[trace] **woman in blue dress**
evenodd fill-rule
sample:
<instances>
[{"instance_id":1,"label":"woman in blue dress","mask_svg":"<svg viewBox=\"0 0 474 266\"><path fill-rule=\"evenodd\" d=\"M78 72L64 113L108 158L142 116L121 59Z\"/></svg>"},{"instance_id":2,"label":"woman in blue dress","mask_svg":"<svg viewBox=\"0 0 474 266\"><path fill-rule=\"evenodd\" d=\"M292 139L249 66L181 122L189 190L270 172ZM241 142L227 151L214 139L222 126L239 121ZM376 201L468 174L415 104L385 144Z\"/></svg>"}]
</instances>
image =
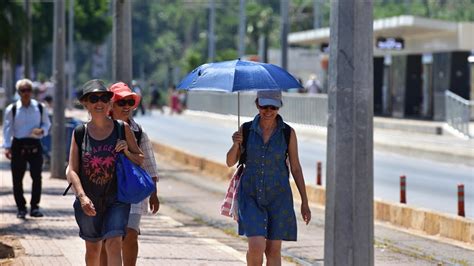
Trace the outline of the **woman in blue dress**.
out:
<instances>
[{"instance_id":1,"label":"woman in blue dress","mask_svg":"<svg viewBox=\"0 0 474 266\"><path fill-rule=\"evenodd\" d=\"M247 265L262 265L264 253L267 260L267 265L281 265L281 250L282 240L289 241L296 241L297 229L291 189L289 182L289 170L290 168L301 198L301 215L307 225L311 219L311 212L309 208L304 179L298 155L296 132L284 122L278 111L282 105L281 96L281 91L268 90L266 91L259 91L255 102L259 112L249 126L246 136L246 147L242 147L244 140L243 126L232 135L233 144L227 154L227 166L233 166L238 162L242 151L246 150L245 170L242 175L238 193L238 212L239 234L248 237ZM289 167L286 162L288 157Z\"/></svg>"}]
</instances>

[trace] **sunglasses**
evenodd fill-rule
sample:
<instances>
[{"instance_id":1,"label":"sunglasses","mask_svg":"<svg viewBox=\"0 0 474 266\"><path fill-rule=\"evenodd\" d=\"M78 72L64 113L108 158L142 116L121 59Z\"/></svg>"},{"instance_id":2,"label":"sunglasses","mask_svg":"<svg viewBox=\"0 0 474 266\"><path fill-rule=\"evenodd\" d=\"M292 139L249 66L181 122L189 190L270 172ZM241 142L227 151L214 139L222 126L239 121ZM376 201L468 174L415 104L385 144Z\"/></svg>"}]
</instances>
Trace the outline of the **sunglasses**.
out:
<instances>
[{"instance_id":1,"label":"sunglasses","mask_svg":"<svg viewBox=\"0 0 474 266\"><path fill-rule=\"evenodd\" d=\"M279 110L279 107L274 106L272 105L268 105L262 106L258 105L258 108L264 110L269 110L269 109L274 111Z\"/></svg>"},{"instance_id":2,"label":"sunglasses","mask_svg":"<svg viewBox=\"0 0 474 266\"><path fill-rule=\"evenodd\" d=\"M22 93L28 93L32 92L32 89L30 88L26 88L28 89L19 89L19 92Z\"/></svg>"},{"instance_id":3,"label":"sunglasses","mask_svg":"<svg viewBox=\"0 0 474 266\"><path fill-rule=\"evenodd\" d=\"M96 94L92 94L88 97L88 101L93 104L99 102L99 100L104 103L108 103L111 99L111 96L108 94L104 94L100 95Z\"/></svg>"},{"instance_id":4,"label":"sunglasses","mask_svg":"<svg viewBox=\"0 0 474 266\"><path fill-rule=\"evenodd\" d=\"M123 107L127 105L130 106L134 106L136 102L135 101L134 99L130 99L126 100L127 99L123 99L116 101L116 102L118 106Z\"/></svg>"}]
</instances>

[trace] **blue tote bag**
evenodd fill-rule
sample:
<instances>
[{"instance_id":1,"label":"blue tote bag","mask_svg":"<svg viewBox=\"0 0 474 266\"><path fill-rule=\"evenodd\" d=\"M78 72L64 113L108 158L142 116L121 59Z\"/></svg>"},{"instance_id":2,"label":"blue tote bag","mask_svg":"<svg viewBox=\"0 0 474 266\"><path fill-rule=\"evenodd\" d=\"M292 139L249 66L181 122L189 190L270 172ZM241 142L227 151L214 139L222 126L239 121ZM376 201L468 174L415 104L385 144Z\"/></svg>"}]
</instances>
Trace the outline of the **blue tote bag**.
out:
<instances>
[{"instance_id":1,"label":"blue tote bag","mask_svg":"<svg viewBox=\"0 0 474 266\"><path fill-rule=\"evenodd\" d=\"M126 203L138 203L147 198L150 194L154 192L156 188L154 182L148 173L144 169L130 161L123 153L119 153L117 158L116 165L116 171L118 186L117 196L119 201Z\"/></svg>"}]
</instances>

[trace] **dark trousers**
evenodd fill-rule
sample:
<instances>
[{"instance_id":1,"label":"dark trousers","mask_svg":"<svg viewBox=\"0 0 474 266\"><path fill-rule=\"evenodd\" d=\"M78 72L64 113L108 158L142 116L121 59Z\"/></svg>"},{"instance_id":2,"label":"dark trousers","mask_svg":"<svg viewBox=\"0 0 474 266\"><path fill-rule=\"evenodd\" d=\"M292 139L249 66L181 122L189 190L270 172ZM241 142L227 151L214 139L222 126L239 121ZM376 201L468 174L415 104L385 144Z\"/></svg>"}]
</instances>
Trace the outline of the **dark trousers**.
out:
<instances>
[{"instance_id":1,"label":"dark trousers","mask_svg":"<svg viewBox=\"0 0 474 266\"><path fill-rule=\"evenodd\" d=\"M11 148L12 152L11 167L13 182L13 189L14 197L18 210L26 210L26 201L23 195L24 194L23 185L23 178L27 168L27 163L29 166L32 181L32 189L30 205L32 210L37 208L41 198L42 182L42 175L41 177L43 162L41 141L37 139L14 139Z\"/></svg>"}]
</instances>

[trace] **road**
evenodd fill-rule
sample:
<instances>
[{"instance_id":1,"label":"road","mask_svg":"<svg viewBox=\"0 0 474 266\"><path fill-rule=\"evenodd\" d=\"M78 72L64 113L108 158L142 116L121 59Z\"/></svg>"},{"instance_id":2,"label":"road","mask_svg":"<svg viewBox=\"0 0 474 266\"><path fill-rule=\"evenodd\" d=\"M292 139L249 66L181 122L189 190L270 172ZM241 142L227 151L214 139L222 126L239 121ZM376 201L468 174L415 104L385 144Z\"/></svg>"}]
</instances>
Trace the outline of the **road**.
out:
<instances>
[{"instance_id":1,"label":"road","mask_svg":"<svg viewBox=\"0 0 474 266\"><path fill-rule=\"evenodd\" d=\"M407 175L407 201L409 206L425 208L452 214L457 214L457 185L461 183L465 185L466 217L474 218L474 167L449 163L443 163L421 158L416 158L383 151L376 150L374 154L374 188L375 198L395 202L399 201L399 175ZM205 157L221 163L225 163L225 155L231 144L231 135L237 126L235 121L231 119L222 119L222 116L164 115L155 112L151 115L140 116L135 119L146 129L152 140L182 149L191 153ZM305 179L308 184L315 184L316 166L316 161L322 161L324 168L326 159L326 141L305 129L303 134L299 134L297 128L300 161L303 168ZM323 185L325 185L325 169L323 169Z\"/></svg>"}]
</instances>

